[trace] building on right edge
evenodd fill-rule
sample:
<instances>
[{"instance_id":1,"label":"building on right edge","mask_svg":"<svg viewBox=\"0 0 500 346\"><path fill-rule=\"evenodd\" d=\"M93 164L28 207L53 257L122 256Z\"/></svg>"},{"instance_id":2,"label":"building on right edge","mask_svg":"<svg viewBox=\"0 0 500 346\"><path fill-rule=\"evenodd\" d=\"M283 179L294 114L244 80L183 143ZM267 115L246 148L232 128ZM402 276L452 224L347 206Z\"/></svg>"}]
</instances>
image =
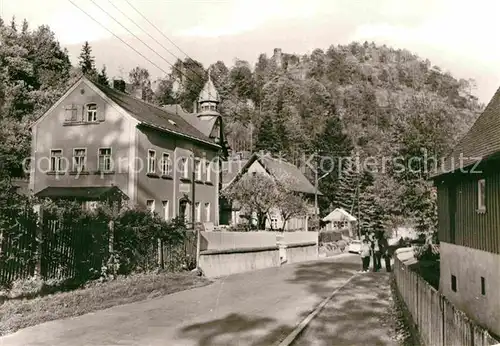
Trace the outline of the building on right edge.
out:
<instances>
[{"instance_id":1,"label":"building on right edge","mask_svg":"<svg viewBox=\"0 0 500 346\"><path fill-rule=\"evenodd\" d=\"M500 88L496 93L483 112L468 132L460 141L435 174L431 177L437 189L438 211L438 228L440 244L440 291L459 309L495 334L500 335Z\"/></svg>"}]
</instances>

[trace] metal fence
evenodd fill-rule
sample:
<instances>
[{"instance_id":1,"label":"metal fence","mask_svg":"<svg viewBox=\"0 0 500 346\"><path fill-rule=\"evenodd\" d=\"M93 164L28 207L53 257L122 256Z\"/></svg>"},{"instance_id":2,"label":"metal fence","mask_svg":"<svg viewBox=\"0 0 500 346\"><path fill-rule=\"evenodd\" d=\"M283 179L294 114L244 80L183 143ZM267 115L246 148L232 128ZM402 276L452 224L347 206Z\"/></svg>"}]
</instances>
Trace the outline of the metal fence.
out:
<instances>
[{"instance_id":1,"label":"metal fence","mask_svg":"<svg viewBox=\"0 0 500 346\"><path fill-rule=\"evenodd\" d=\"M405 304L408 311L411 316L412 322L419 335L421 341L424 345L435 346L459 345L468 346L488 346L500 343L492 337L486 330L479 326L462 312L457 309L441 294L415 272L411 270L395 255L394 271L398 292Z\"/></svg>"}]
</instances>

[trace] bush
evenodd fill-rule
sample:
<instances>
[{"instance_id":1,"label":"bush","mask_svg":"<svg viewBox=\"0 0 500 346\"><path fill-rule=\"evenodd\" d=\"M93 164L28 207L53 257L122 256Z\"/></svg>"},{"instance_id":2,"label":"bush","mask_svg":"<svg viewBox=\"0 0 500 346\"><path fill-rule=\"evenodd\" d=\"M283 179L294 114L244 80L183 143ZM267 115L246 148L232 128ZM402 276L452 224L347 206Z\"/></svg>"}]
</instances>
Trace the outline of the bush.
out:
<instances>
[{"instance_id":1,"label":"bush","mask_svg":"<svg viewBox=\"0 0 500 346\"><path fill-rule=\"evenodd\" d=\"M118 274L127 274L138 271L148 271L157 268L158 239L164 246L173 247L182 245L188 236L184 222L182 218L175 218L168 222L165 221L157 215L151 215L150 211L145 211L133 209L129 209L124 211L119 215L114 224L114 251L119 261L118 270Z\"/></svg>"},{"instance_id":2,"label":"bush","mask_svg":"<svg viewBox=\"0 0 500 346\"><path fill-rule=\"evenodd\" d=\"M430 243L426 243L423 245L414 247L414 256L417 260L422 261L430 261L435 262L439 260L440 256L439 248L438 245Z\"/></svg>"},{"instance_id":3,"label":"bush","mask_svg":"<svg viewBox=\"0 0 500 346\"><path fill-rule=\"evenodd\" d=\"M319 242L320 244L327 243L336 242L340 240L342 240L342 235L340 232L334 231L321 231L319 234Z\"/></svg>"}]
</instances>

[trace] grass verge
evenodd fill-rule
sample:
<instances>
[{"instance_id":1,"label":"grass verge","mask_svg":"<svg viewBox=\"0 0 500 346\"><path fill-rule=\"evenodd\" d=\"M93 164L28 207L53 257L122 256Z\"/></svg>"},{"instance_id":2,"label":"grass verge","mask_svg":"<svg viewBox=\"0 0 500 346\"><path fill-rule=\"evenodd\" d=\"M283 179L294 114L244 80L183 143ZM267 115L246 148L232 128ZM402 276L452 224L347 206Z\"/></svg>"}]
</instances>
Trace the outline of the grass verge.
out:
<instances>
[{"instance_id":1,"label":"grass verge","mask_svg":"<svg viewBox=\"0 0 500 346\"><path fill-rule=\"evenodd\" d=\"M132 275L127 277L120 277L112 281L101 283L93 283L86 288L30 299L5 301L0 307L0 336L15 332L20 329L58 319L77 316L91 312L119 305L150 299L193 288L208 285L211 281L205 278L198 276L193 273L162 273L158 274L149 273Z\"/></svg>"}]
</instances>

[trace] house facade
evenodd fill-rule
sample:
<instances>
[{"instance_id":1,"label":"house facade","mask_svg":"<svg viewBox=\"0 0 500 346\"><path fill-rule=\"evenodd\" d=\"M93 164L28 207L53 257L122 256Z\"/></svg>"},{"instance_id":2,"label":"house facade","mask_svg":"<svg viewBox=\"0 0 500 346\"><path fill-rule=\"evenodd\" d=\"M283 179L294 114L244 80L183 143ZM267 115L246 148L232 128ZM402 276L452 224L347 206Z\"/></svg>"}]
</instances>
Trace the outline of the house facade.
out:
<instances>
[{"instance_id":1,"label":"house facade","mask_svg":"<svg viewBox=\"0 0 500 346\"><path fill-rule=\"evenodd\" d=\"M326 223L324 230L327 231L347 231L347 235L350 237L357 237L356 231L356 227L357 219L342 208L336 208L321 220Z\"/></svg>"},{"instance_id":2,"label":"house facade","mask_svg":"<svg viewBox=\"0 0 500 346\"><path fill-rule=\"evenodd\" d=\"M314 214L314 203L315 189L299 168L292 164L281 159L273 157L269 155L255 153L247 159L241 159L239 158L223 162L222 171L223 190L228 188L246 175L255 174L261 174L270 177L274 180L279 180L287 183L292 191L302 196L306 202L308 211L306 215L293 217L285 222L277 209L271 210L270 215L266 220L266 229L283 229L287 231L302 230L308 230L308 221ZM256 225L256 217L251 212L241 207L238 201L228 201L221 206L221 224L232 225L247 223L249 219ZM318 196L322 194L318 190Z\"/></svg>"},{"instance_id":3,"label":"house facade","mask_svg":"<svg viewBox=\"0 0 500 346\"><path fill-rule=\"evenodd\" d=\"M440 291L458 308L494 333L500 336L500 167L499 162L500 144L500 88L484 111L445 161L443 166L432 178L437 189L438 209L438 226L440 245Z\"/></svg>"},{"instance_id":4,"label":"house facade","mask_svg":"<svg viewBox=\"0 0 500 346\"><path fill-rule=\"evenodd\" d=\"M218 223L219 195L219 159L222 127L220 115L212 115L209 121L190 113L196 120L186 119L188 113L155 106L118 90L97 84L83 76L41 117L32 125L32 147L30 189L35 195L54 198L64 197L86 200L99 200L99 191L106 191L106 187L115 187L123 194L130 205L148 208L166 219L181 215L191 218L192 202L195 207L194 221ZM206 100L200 99L199 104L205 104Z\"/></svg>"}]
</instances>

